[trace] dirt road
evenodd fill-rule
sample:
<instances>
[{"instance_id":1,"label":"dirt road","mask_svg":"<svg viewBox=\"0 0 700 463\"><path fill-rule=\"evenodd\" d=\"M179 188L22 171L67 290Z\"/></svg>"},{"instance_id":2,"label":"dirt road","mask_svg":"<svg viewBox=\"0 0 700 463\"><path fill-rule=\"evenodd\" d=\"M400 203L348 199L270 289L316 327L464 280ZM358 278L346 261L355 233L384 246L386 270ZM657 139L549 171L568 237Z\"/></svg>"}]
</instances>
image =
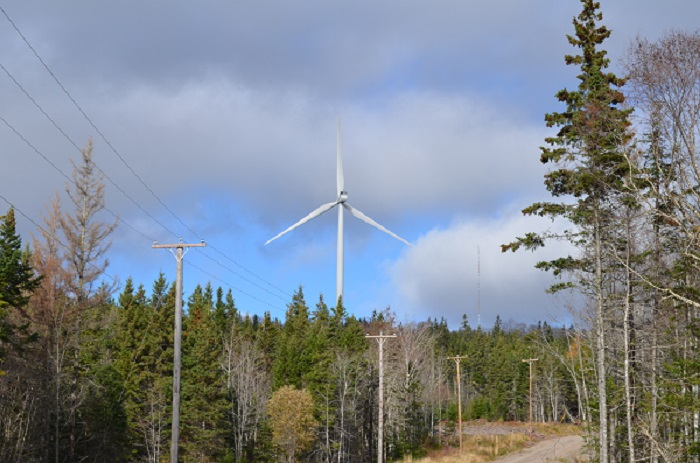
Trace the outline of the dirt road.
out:
<instances>
[{"instance_id":1,"label":"dirt road","mask_svg":"<svg viewBox=\"0 0 700 463\"><path fill-rule=\"evenodd\" d=\"M497 463L537 463L574 462L587 461L587 459L582 457L583 439L579 436L565 436L549 439L539 442L532 447L524 451L517 454L509 455L503 458L496 460Z\"/></svg>"}]
</instances>

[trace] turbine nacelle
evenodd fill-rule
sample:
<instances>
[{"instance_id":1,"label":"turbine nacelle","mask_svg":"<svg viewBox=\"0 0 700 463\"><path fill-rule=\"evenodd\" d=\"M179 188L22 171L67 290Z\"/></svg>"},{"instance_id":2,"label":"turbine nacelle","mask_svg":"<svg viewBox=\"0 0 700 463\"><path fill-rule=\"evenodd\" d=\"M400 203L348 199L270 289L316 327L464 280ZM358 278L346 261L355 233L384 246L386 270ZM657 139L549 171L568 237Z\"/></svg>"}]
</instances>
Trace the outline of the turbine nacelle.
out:
<instances>
[{"instance_id":1,"label":"turbine nacelle","mask_svg":"<svg viewBox=\"0 0 700 463\"><path fill-rule=\"evenodd\" d=\"M339 194L337 201L338 204L341 204L346 202L348 198L348 194L347 191L340 191Z\"/></svg>"}]
</instances>

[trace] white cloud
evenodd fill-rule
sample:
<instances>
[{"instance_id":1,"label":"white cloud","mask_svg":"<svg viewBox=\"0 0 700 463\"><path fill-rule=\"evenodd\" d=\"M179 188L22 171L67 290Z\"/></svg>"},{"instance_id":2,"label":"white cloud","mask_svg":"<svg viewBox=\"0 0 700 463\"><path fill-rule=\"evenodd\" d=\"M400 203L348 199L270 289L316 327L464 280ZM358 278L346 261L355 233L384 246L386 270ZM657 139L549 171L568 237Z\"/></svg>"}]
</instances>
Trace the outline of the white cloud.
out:
<instances>
[{"instance_id":1,"label":"white cloud","mask_svg":"<svg viewBox=\"0 0 700 463\"><path fill-rule=\"evenodd\" d=\"M476 326L480 299L481 322L485 326L492 326L497 314L505 321L512 319L519 322L529 323L566 319L564 309L558 305L555 297L544 292L555 281L552 276L534 268L536 262L563 256L570 249L566 244L552 242L536 252L521 250L515 253L501 253L501 246L530 231L543 231L548 224L546 220L508 213L504 219L490 220L458 220L447 228L432 230L417 242L415 246L398 259L391 270L392 279L401 300L396 306L402 311L415 314L418 319L444 317L454 328L461 320L462 314L466 314L472 326Z\"/></svg>"}]
</instances>

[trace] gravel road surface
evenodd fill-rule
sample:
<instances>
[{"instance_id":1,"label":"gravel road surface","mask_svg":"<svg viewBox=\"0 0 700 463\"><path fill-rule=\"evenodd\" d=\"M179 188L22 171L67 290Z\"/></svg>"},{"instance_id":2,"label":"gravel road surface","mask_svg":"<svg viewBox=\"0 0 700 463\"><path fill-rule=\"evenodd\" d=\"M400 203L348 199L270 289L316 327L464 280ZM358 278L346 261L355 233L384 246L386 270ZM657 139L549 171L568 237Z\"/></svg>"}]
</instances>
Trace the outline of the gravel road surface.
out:
<instances>
[{"instance_id":1,"label":"gravel road surface","mask_svg":"<svg viewBox=\"0 0 700 463\"><path fill-rule=\"evenodd\" d=\"M582 457L583 441L582 437L578 436L565 436L549 439L539 442L522 452L504 457L495 461L498 463L549 463L577 462L588 461L586 457Z\"/></svg>"}]
</instances>

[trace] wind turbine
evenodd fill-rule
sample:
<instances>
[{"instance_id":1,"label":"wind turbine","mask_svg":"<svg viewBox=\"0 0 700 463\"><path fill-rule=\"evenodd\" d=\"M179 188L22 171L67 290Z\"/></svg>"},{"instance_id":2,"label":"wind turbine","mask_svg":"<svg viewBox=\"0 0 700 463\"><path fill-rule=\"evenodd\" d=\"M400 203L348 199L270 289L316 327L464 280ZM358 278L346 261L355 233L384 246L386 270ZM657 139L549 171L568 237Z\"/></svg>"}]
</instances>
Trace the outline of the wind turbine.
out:
<instances>
[{"instance_id":1,"label":"wind turbine","mask_svg":"<svg viewBox=\"0 0 700 463\"><path fill-rule=\"evenodd\" d=\"M408 245L411 245L411 243L387 229L360 211L347 204L348 194L344 187L344 182L340 135L340 120L338 120L337 137L337 166L336 170L337 192L337 198L335 201L322 205L288 228L266 242L266 245L303 224L315 218L337 206L338 214L337 239L337 265L336 288L337 295L336 302L339 300L343 292L344 254L344 218L343 213L345 209L357 218L373 226Z\"/></svg>"}]
</instances>

